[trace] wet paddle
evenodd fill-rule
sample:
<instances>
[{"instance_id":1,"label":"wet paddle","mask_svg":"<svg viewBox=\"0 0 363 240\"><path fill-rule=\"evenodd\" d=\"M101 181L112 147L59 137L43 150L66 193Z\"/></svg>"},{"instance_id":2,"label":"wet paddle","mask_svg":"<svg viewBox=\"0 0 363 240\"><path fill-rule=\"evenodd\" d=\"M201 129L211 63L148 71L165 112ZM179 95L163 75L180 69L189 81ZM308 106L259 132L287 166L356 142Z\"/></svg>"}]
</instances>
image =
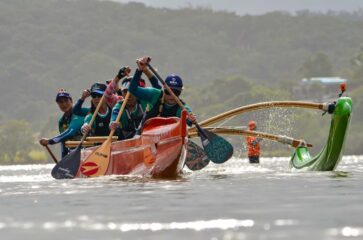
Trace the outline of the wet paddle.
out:
<instances>
[{"instance_id":1,"label":"wet paddle","mask_svg":"<svg viewBox=\"0 0 363 240\"><path fill-rule=\"evenodd\" d=\"M195 125L201 138L204 149L209 159L213 162L219 164L225 162L232 157L233 153L233 146L227 141L223 138L217 135L206 130L201 128L197 122L192 123ZM185 110L185 107L179 99L173 92L161 77L149 63L146 64L149 68L155 75L162 84L165 89L172 95L179 106Z\"/></svg>"},{"instance_id":2,"label":"wet paddle","mask_svg":"<svg viewBox=\"0 0 363 240\"><path fill-rule=\"evenodd\" d=\"M58 162L52 170L51 175L56 179L71 179L75 177L79 169L80 164L81 160L81 149L83 141L85 140L88 134L84 134L78 146L67 155ZM102 104L104 99L104 95L103 95L94 112L91 120L89 124L91 127L93 123Z\"/></svg>"},{"instance_id":3,"label":"wet paddle","mask_svg":"<svg viewBox=\"0 0 363 240\"><path fill-rule=\"evenodd\" d=\"M200 170L207 166L208 165L210 161L204 150L199 146L197 144L190 140L188 140L187 150L187 154L185 164L189 169L193 171Z\"/></svg>"},{"instance_id":4,"label":"wet paddle","mask_svg":"<svg viewBox=\"0 0 363 240\"><path fill-rule=\"evenodd\" d=\"M110 161L111 155L111 151L112 137L116 129L112 129L106 141L99 147L95 150L86 158L81 167L81 173L89 177L94 177L101 176L105 175L106 172ZM119 122L127 102L130 95L129 91L127 93L121 107L119 112L115 121Z\"/></svg>"}]
</instances>

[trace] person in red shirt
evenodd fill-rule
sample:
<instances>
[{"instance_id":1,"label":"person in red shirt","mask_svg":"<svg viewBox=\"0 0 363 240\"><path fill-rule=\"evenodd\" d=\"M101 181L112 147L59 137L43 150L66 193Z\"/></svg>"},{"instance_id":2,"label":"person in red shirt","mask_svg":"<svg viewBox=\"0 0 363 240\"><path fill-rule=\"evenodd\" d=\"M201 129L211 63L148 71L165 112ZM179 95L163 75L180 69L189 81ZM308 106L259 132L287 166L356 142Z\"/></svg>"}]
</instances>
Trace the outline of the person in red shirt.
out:
<instances>
[{"instance_id":1,"label":"person in red shirt","mask_svg":"<svg viewBox=\"0 0 363 240\"><path fill-rule=\"evenodd\" d=\"M246 143L247 145L249 162L252 163L259 163L260 151L260 143L262 140L263 139L252 136L247 136L246 139ZM249 126L249 130L254 131L252 130L256 130L256 122L254 121L250 121L248 125Z\"/></svg>"}]
</instances>

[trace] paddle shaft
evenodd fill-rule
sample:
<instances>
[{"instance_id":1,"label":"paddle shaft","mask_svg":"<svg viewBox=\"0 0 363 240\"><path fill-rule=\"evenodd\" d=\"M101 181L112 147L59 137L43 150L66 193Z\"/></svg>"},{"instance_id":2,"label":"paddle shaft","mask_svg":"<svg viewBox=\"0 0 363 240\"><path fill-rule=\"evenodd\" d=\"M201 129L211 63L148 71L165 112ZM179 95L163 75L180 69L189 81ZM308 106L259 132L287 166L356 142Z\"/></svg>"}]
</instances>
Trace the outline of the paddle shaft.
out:
<instances>
[{"instance_id":1,"label":"paddle shaft","mask_svg":"<svg viewBox=\"0 0 363 240\"><path fill-rule=\"evenodd\" d=\"M237 135L249 136L253 136L280 142L283 143L288 144L296 148L305 143L305 141L303 140L294 139L290 137L280 135L276 135L262 132L252 131L240 129L222 128L205 128L212 132L220 134ZM197 137L197 132L193 131L189 131L189 137ZM312 147L312 144L308 143L306 143L307 148L308 147Z\"/></svg>"},{"instance_id":2,"label":"paddle shaft","mask_svg":"<svg viewBox=\"0 0 363 240\"><path fill-rule=\"evenodd\" d=\"M125 108L130 95L130 93L128 90L124 99L119 112L118 113L117 117L115 121L117 124L120 121L122 114ZM112 137L113 136L115 131L116 131L116 129L112 129L110 132L110 133L106 141L111 143Z\"/></svg>"},{"instance_id":3,"label":"paddle shaft","mask_svg":"<svg viewBox=\"0 0 363 240\"><path fill-rule=\"evenodd\" d=\"M148 62L147 65L153 73L157 76L158 80L162 83L163 87L172 95L174 99L180 107L184 110L186 110L185 106L183 104L180 100L174 93L157 72ZM199 125L195 120L193 123L196 126L200 133L201 134L205 136L207 139L207 137L202 130Z\"/></svg>"},{"instance_id":4,"label":"paddle shaft","mask_svg":"<svg viewBox=\"0 0 363 240\"><path fill-rule=\"evenodd\" d=\"M100 101L97 106L89 123L89 127L90 125L92 128L93 123L95 120L97 116L99 110L102 105L104 99L105 93L104 93L101 98ZM83 134L82 139L80 141L79 146L81 146L83 142L86 138L88 135L88 133L84 133L86 134Z\"/></svg>"},{"instance_id":5,"label":"paddle shaft","mask_svg":"<svg viewBox=\"0 0 363 240\"><path fill-rule=\"evenodd\" d=\"M53 160L57 165L58 161L55 156L52 152L48 146L45 146L45 147Z\"/></svg>"},{"instance_id":6,"label":"paddle shaft","mask_svg":"<svg viewBox=\"0 0 363 240\"><path fill-rule=\"evenodd\" d=\"M158 79L162 84L165 89L167 89L168 93L172 95L174 99L180 107L184 110L186 109L182 102L180 100L174 93L170 88L165 82L162 78L152 66L148 63L147 64L147 65L153 73L154 74L156 75Z\"/></svg>"},{"instance_id":7,"label":"paddle shaft","mask_svg":"<svg viewBox=\"0 0 363 240\"><path fill-rule=\"evenodd\" d=\"M95 177L105 175L106 172L110 163L111 153L111 151L112 137L116 129L116 128L111 129L111 130L109 135L105 142L91 153L88 157L84 160L83 165L86 165L90 163L94 164L98 167L96 172L89 172L86 167L83 171L81 167L81 172L85 175L89 177ZM120 120L123 112L127 102L130 95L129 91L127 93L119 111L116 120L117 124Z\"/></svg>"}]
</instances>

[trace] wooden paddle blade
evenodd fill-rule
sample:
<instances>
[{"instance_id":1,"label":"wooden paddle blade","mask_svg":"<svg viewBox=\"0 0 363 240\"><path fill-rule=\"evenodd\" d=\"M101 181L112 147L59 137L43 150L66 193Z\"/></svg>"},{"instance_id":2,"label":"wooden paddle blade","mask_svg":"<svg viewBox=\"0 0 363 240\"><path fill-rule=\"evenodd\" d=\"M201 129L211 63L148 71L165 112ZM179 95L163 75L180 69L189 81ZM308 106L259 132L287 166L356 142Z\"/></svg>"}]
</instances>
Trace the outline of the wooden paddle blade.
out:
<instances>
[{"instance_id":1,"label":"wooden paddle blade","mask_svg":"<svg viewBox=\"0 0 363 240\"><path fill-rule=\"evenodd\" d=\"M74 179L79 169L80 164L81 152L81 148L79 145L77 148L73 150L60 161L54 167L51 172L52 177L56 179Z\"/></svg>"},{"instance_id":2,"label":"wooden paddle blade","mask_svg":"<svg viewBox=\"0 0 363 240\"><path fill-rule=\"evenodd\" d=\"M203 149L196 144L192 141L188 141L187 150L186 162L185 163L189 169L193 171L200 170L207 166L208 165L210 161L207 156Z\"/></svg>"},{"instance_id":3,"label":"wooden paddle blade","mask_svg":"<svg viewBox=\"0 0 363 240\"><path fill-rule=\"evenodd\" d=\"M110 161L111 153L111 141L105 141L103 144L89 155L82 164L80 169L82 173L83 174L89 177L96 177L105 175L106 172Z\"/></svg>"},{"instance_id":4,"label":"wooden paddle blade","mask_svg":"<svg viewBox=\"0 0 363 240\"><path fill-rule=\"evenodd\" d=\"M217 164L220 164L225 162L232 157L233 153L233 146L227 141L223 138L215 134L204 129L199 128L198 130L200 134L199 134L201 138L204 149L209 159L213 162Z\"/></svg>"}]
</instances>

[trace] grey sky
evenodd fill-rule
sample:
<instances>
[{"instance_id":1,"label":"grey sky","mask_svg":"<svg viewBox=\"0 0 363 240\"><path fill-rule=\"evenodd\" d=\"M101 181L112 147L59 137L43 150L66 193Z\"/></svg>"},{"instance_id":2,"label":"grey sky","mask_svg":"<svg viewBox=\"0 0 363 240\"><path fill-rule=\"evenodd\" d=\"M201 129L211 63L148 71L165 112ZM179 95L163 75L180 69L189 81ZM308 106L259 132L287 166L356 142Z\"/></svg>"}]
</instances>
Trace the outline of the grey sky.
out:
<instances>
[{"instance_id":1,"label":"grey sky","mask_svg":"<svg viewBox=\"0 0 363 240\"><path fill-rule=\"evenodd\" d=\"M225 10L235 12L242 15L247 14L262 14L266 12L277 10L283 10L293 12L300 10L307 9L314 11L325 12L331 10L338 11L342 10L349 11L353 11L363 9L363 0L131 0L135 2L142 2L149 6L159 7L176 8L191 6L202 6L211 8L215 10ZM130 2L130 0L113 0L120 2Z\"/></svg>"}]
</instances>

